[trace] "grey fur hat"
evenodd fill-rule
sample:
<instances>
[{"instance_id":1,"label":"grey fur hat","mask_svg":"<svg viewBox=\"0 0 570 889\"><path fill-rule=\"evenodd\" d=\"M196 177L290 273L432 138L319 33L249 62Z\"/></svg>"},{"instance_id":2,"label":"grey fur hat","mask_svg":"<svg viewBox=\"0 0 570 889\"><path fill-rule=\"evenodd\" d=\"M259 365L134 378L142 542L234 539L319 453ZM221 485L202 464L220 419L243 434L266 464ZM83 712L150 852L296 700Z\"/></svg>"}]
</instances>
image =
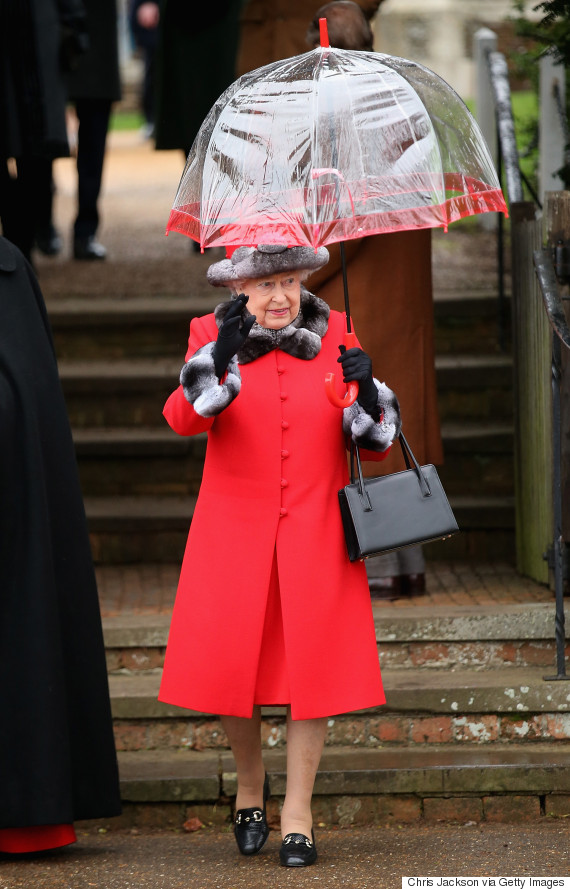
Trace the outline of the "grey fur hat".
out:
<instances>
[{"instance_id":1,"label":"grey fur hat","mask_svg":"<svg viewBox=\"0 0 570 889\"><path fill-rule=\"evenodd\" d=\"M258 278L295 270L314 271L326 265L329 259L329 251L322 246L315 251L312 247L299 246L289 247L281 245L259 245L256 247L240 247L235 250L231 258L214 263L207 270L207 281L214 286L227 286L236 281Z\"/></svg>"}]
</instances>

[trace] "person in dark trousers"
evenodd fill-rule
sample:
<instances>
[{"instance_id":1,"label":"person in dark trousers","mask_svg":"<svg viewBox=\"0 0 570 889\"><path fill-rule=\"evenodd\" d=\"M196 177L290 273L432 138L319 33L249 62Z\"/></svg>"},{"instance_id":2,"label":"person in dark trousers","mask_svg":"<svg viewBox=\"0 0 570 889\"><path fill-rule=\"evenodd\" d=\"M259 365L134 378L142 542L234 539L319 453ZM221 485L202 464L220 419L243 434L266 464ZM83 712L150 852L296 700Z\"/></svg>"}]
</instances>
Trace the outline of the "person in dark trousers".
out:
<instances>
[{"instance_id":1,"label":"person in dark trousers","mask_svg":"<svg viewBox=\"0 0 570 889\"><path fill-rule=\"evenodd\" d=\"M0 673L3 678L0 694L0 853L32 853L75 842L74 821L120 815L121 805L99 603L73 443L59 377L46 309L35 275L19 250L4 238L0 238L0 517Z\"/></svg>"},{"instance_id":2,"label":"person in dark trousers","mask_svg":"<svg viewBox=\"0 0 570 889\"><path fill-rule=\"evenodd\" d=\"M101 187L108 129L112 104L121 97L118 51L117 16L116 0L84 0L87 17L87 30L89 38L89 48L76 67L67 77L68 97L74 103L79 124L77 150L77 172L78 176L77 211L73 233L73 256L79 260L101 260L106 258L106 248L95 239L99 224L98 203Z\"/></svg>"},{"instance_id":3,"label":"person in dark trousers","mask_svg":"<svg viewBox=\"0 0 570 889\"><path fill-rule=\"evenodd\" d=\"M23 0L17 3L0 3L0 161L0 216L3 234L19 247L29 261L36 234L44 239L45 252L57 252L58 244L52 242L56 234L50 229L52 194L51 167L53 158L69 156L65 116L66 94L63 74L74 65L86 48L85 11L81 0Z\"/></svg>"},{"instance_id":4,"label":"person in dark trousers","mask_svg":"<svg viewBox=\"0 0 570 889\"><path fill-rule=\"evenodd\" d=\"M191 3L186 0L161 0L158 44L156 62L156 116L155 127L156 149L180 149L187 156L201 124L220 95L235 80L235 65L238 43L241 0L218 0L217 4Z\"/></svg>"},{"instance_id":5,"label":"person in dark trousers","mask_svg":"<svg viewBox=\"0 0 570 889\"><path fill-rule=\"evenodd\" d=\"M158 42L158 29L160 18L158 3L147 0L130 0L129 13L129 25L134 42L142 54L144 66L141 100L142 109L145 120L144 133L147 138L152 138L154 134L155 112L155 59Z\"/></svg>"}]
</instances>

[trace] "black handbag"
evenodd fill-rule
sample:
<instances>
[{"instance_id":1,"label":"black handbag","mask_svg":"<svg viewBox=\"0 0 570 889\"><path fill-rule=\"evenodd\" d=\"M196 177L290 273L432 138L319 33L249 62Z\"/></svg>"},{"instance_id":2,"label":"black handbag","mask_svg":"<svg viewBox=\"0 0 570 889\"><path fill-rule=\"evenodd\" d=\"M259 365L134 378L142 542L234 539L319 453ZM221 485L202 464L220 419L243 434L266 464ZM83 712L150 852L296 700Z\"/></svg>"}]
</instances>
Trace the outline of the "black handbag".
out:
<instances>
[{"instance_id":1,"label":"black handbag","mask_svg":"<svg viewBox=\"0 0 570 889\"><path fill-rule=\"evenodd\" d=\"M367 478L363 477L359 449L355 443L351 443L351 483L338 492L341 513L348 553L350 561L360 560L383 553L448 537L459 530L458 526L435 467L431 464L420 467L402 433L399 438L407 469L390 475ZM354 461L355 454L359 478L355 479Z\"/></svg>"}]
</instances>

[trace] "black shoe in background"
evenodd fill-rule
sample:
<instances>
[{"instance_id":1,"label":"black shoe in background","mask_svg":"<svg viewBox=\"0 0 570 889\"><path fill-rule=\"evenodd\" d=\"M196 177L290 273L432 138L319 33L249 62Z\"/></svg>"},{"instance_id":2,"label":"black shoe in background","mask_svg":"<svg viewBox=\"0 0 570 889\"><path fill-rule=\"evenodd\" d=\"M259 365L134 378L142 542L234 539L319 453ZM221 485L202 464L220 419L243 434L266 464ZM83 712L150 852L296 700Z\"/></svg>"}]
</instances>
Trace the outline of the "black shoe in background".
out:
<instances>
[{"instance_id":1,"label":"black shoe in background","mask_svg":"<svg viewBox=\"0 0 570 889\"><path fill-rule=\"evenodd\" d=\"M62 249L62 240L54 225L51 222L48 226L40 228L36 233L35 238L35 245L40 252L47 256L54 256L60 253Z\"/></svg>"},{"instance_id":2,"label":"black shoe in background","mask_svg":"<svg viewBox=\"0 0 570 889\"><path fill-rule=\"evenodd\" d=\"M74 238L74 258L77 260L89 261L98 260L105 260L107 253L106 248L101 244L97 242L94 236L90 236L85 238Z\"/></svg>"}]
</instances>

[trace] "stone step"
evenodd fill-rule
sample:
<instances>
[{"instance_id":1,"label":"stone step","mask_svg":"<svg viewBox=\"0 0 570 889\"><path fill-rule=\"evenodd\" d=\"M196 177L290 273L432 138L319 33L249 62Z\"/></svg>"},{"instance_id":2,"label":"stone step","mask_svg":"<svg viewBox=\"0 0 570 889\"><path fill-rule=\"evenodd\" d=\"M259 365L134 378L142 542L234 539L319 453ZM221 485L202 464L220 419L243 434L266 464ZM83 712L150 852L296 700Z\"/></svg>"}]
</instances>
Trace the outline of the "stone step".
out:
<instances>
[{"instance_id":1,"label":"stone step","mask_svg":"<svg viewBox=\"0 0 570 889\"><path fill-rule=\"evenodd\" d=\"M441 744L476 744L492 750L497 744L514 742L532 747L538 743L570 743L570 687L566 682L544 679L555 672L554 667L512 667L486 670L385 669L383 673L387 704L381 707L330 717L326 744L333 747L412 749ZM225 750L229 746L218 719L214 716L162 703L157 700L161 670L140 674L111 674L109 680L117 749L126 751L177 748ZM286 737L286 715L283 707L263 707L262 711L264 747L273 750L284 746Z\"/></svg>"},{"instance_id":2,"label":"stone step","mask_svg":"<svg viewBox=\"0 0 570 889\"><path fill-rule=\"evenodd\" d=\"M496 294L465 293L434 300L434 341L436 354L465 353L481 352L490 353L501 353L499 338L499 319L498 298ZM507 298L505 315L507 322L505 334L508 346L510 339L511 300Z\"/></svg>"},{"instance_id":3,"label":"stone step","mask_svg":"<svg viewBox=\"0 0 570 889\"><path fill-rule=\"evenodd\" d=\"M198 296L176 296L160 294L137 297L99 297L95 300L71 295L48 300L47 305L58 359L90 359L105 358L109 360L125 357L183 357L186 348L190 319L211 312L224 296L206 287L205 292ZM500 352L498 340L497 299L494 294L482 295L477 293L461 295L434 302L434 326L435 348L437 354L484 352L492 354ZM510 318L510 306L506 314Z\"/></svg>"},{"instance_id":4,"label":"stone step","mask_svg":"<svg viewBox=\"0 0 570 889\"><path fill-rule=\"evenodd\" d=\"M200 485L207 436L179 437L164 423L159 427L99 427L74 429L74 439L83 493L88 496L139 495L196 494ZM442 428L445 461L438 471L448 495L473 495L478 494L513 495L512 465L513 431L509 424L465 423L445 423Z\"/></svg>"},{"instance_id":5,"label":"stone step","mask_svg":"<svg viewBox=\"0 0 570 889\"><path fill-rule=\"evenodd\" d=\"M189 527L196 499L195 495L181 496L143 496L96 497L88 495L84 500L95 563L156 562L173 562L182 560ZM493 552L491 557L499 557L507 551L504 547L511 547L514 530L514 499L507 497L473 497L449 497L461 532L449 539L426 546L426 555L430 558L462 559L467 554L478 555L496 546L500 552Z\"/></svg>"},{"instance_id":6,"label":"stone step","mask_svg":"<svg viewBox=\"0 0 570 889\"><path fill-rule=\"evenodd\" d=\"M512 424L495 422L475 422L471 421L455 422L448 421L442 424L442 436L444 451L444 464L437 469L448 496L463 495L491 494L505 496L514 496L513 461L514 434Z\"/></svg>"},{"instance_id":7,"label":"stone step","mask_svg":"<svg viewBox=\"0 0 570 889\"><path fill-rule=\"evenodd\" d=\"M164 422L162 427L88 428L74 430L73 434L80 475L83 495L116 496L160 495L196 495L200 486L207 439L206 434L189 437L176 435Z\"/></svg>"},{"instance_id":8,"label":"stone step","mask_svg":"<svg viewBox=\"0 0 570 889\"><path fill-rule=\"evenodd\" d=\"M163 562L181 562L196 498L192 496L176 497L164 497L150 496L128 497L88 497L84 499L94 563Z\"/></svg>"},{"instance_id":9,"label":"stone step","mask_svg":"<svg viewBox=\"0 0 570 889\"><path fill-rule=\"evenodd\" d=\"M515 544L515 511L514 496L466 496L454 495L449 492L448 498L459 526L460 532L447 539L426 544L423 551L428 560L453 560L457 561L474 560L506 560L512 564L516 563Z\"/></svg>"},{"instance_id":10,"label":"stone step","mask_svg":"<svg viewBox=\"0 0 570 889\"><path fill-rule=\"evenodd\" d=\"M411 612L373 603L376 637L381 668L442 670L471 669L475 670L520 667L541 667L548 671L555 662L555 610L552 602L500 605L494 604L483 609L466 606L447 606L443 612L432 607L415 605ZM110 673L131 674L159 669L163 666L171 613L158 614L124 614L105 618L103 622L108 669ZM152 593L146 590L142 597L147 601L152 601Z\"/></svg>"},{"instance_id":11,"label":"stone step","mask_svg":"<svg viewBox=\"0 0 570 889\"><path fill-rule=\"evenodd\" d=\"M163 426L165 421L162 415L163 406L170 393L177 387L181 365L180 359L124 359L113 361L59 361L59 370L68 412L72 429L99 426L113 427L140 426Z\"/></svg>"},{"instance_id":12,"label":"stone step","mask_svg":"<svg viewBox=\"0 0 570 889\"><path fill-rule=\"evenodd\" d=\"M506 355L461 354L463 355L437 355L436 360L436 369L439 411L441 420L446 421L474 420L507 421L512 418L513 408L512 383L512 359Z\"/></svg>"},{"instance_id":13,"label":"stone step","mask_svg":"<svg viewBox=\"0 0 570 889\"><path fill-rule=\"evenodd\" d=\"M444 745L413 750L356 750L349 747L325 748L316 780L312 807L314 820L320 825L408 823L426 820L475 822L532 820L542 815L565 816L570 811L570 744L545 744L532 747L514 744L489 747ZM229 753L206 751L138 751L118 753L122 795L128 817L134 807L145 807L144 823L152 825L154 818L167 819L170 827L181 827L190 816L199 817L204 824L230 824L236 788L235 764ZM278 827L279 809L285 791L286 767L284 751L265 751L264 759L270 779L271 797L268 806L268 819L272 827Z\"/></svg>"},{"instance_id":14,"label":"stone step","mask_svg":"<svg viewBox=\"0 0 570 889\"><path fill-rule=\"evenodd\" d=\"M190 321L194 317L211 312L220 301L220 294L212 291L211 295L195 297L154 296L123 298L98 298L94 300L71 296L48 301L48 312L53 332L56 351L59 360L114 360L128 357L136 359L174 357L181 363L187 348Z\"/></svg>"},{"instance_id":15,"label":"stone step","mask_svg":"<svg viewBox=\"0 0 570 889\"><path fill-rule=\"evenodd\" d=\"M167 397L177 385L181 366L180 358L122 359L113 360L95 360L85 361L63 360L59 362L60 374L72 427L158 425L162 423L162 408ZM438 397L442 420L510 419L512 415L512 361L507 355L476 355L444 356L436 358Z\"/></svg>"}]
</instances>

